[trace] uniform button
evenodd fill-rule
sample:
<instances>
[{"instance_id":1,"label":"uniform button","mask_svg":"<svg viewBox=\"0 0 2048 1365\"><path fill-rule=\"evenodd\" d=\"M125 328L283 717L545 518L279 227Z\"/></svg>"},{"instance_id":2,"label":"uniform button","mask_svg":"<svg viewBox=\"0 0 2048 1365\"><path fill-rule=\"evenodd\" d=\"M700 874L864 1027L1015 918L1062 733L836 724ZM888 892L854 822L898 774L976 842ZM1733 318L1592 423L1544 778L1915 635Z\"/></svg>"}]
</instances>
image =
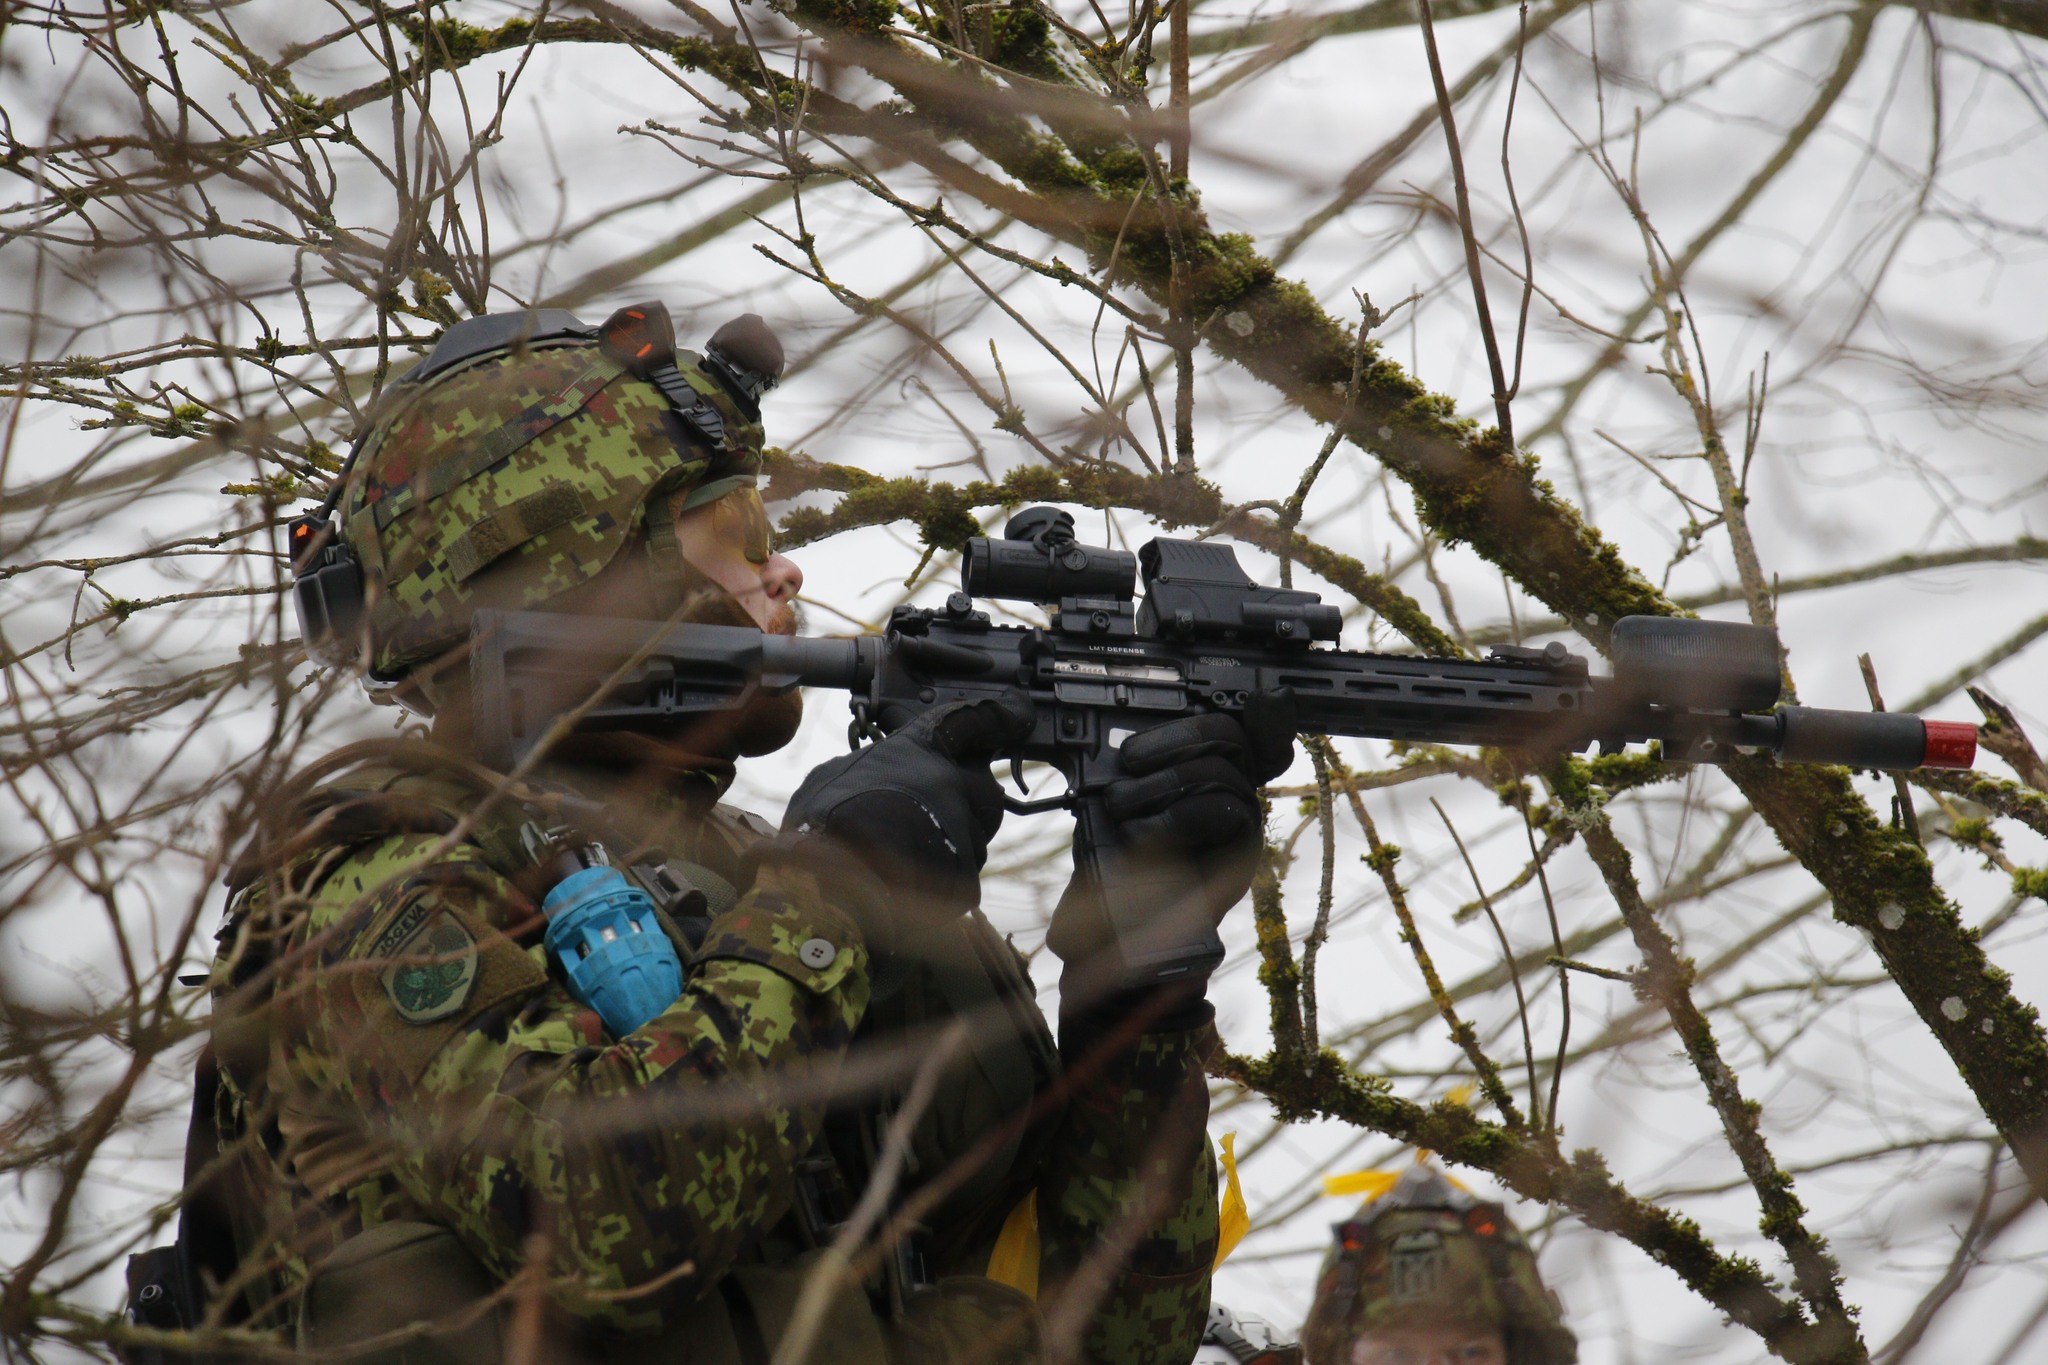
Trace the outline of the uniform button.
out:
<instances>
[{"instance_id":1,"label":"uniform button","mask_svg":"<svg viewBox=\"0 0 2048 1365\"><path fill-rule=\"evenodd\" d=\"M800 945L797 956L804 965L814 970L822 970L828 967L835 961L838 951L832 943L822 938L813 938Z\"/></svg>"}]
</instances>

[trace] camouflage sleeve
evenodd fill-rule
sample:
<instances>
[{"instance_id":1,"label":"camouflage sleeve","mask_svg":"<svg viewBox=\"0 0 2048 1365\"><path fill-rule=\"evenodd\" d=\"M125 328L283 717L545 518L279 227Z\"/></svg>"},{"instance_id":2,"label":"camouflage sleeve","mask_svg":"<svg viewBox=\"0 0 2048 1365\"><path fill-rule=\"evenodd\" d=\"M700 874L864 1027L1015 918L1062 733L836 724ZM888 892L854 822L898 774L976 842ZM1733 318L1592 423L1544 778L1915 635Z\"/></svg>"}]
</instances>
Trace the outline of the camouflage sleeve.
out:
<instances>
[{"instance_id":1,"label":"camouflage sleeve","mask_svg":"<svg viewBox=\"0 0 2048 1365\"><path fill-rule=\"evenodd\" d=\"M628 1038L616 1041L546 973L540 947L521 948L504 931L537 913L511 884L461 851L424 863L432 838L404 835L359 851L338 867L315 899L304 943L313 967L283 1020L292 1055L287 1092L339 1107L369 1140L362 1164L385 1171L426 1217L449 1226L494 1274L507 1279L544 1248L566 1309L624 1327L646 1327L720 1278L747 1244L781 1217L792 1199L794 1163L814 1142L830 1080L868 999L867 954L855 926L808 885L766 881L713 923L677 1002ZM366 1174L360 1168L328 1181L330 1194Z\"/></svg>"},{"instance_id":2,"label":"camouflage sleeve","mask_svg":"<svg viewBox=\"0 0 2048 1365\"><path fill-rule=\"evenodd\" d=\"M1202 1340L1218 1238L1218 1184L1206 1130L1209 1097L1202 1063L1215 1043L1212 1024L1191 1030L1144 1034L1133 1042L1061 1040L1072 1087L1062 1122L1038 1183L1042 1297L1054 1318L1091 1304L1080 1346L1089 1365L1173 1365L1193 1358Z\"/></svg>"}]
</instances>

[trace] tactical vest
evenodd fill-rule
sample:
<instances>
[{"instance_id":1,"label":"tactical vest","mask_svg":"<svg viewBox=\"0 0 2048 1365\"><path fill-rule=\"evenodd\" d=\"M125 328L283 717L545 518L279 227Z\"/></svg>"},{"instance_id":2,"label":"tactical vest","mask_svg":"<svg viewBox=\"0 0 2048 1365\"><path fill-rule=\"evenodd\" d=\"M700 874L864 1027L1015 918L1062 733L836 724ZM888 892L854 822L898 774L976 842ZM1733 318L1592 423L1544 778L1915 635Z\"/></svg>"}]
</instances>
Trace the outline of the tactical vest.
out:
<instances>
[{"instance_id":1,"label":"tactical vest","mask_svg":"<svg viewBox=\"0 0 2048 1365\"><path fill-rule=\"evenodd\" d=\"M1042 1359L1036 1311L1028 1296L983 1274L1007 1214L1029 1196L1046 1137L1059 1115L1040 1099L1054 1093L1060 1065L1021 957L976 912L927 934L914 961L906 954L879 966L855 1048L884 1047L957 1017L967 1024L967 1045L916 1122L901 1183L909 1191L935 1180L947 1191L863 1284L843 1286L826 1299L811 1360L871 1365L934 1365L968 1358L996 1365L1037 1365ZM289 1324L301 1347L383 1365L497 1361L517 1352L515 1337L538 1332L537 1360L768 1365L810 1278L833 1260L832 1239L865 1190L902 1087L829 1110L823 1138L799 1164L794 1208L719 1285L661 1332L643 1338L565 1328L537 1309L522 1316L514 1286L499 1285L449 1231L431 1222L399 1218L348 1237L278 1285L247 1284L241 1312L258 1325ZM447 832L503 779L460 758L412 744L383 741L343 749L296 779L285 836L244 856L229 880L234 892L218 971L213 1049L222 1072L215 1134L193 1136L245 1156L236 1240L243 1260L266 1253L251 1243L253 1188L267 1183L269 1197L309 1198L294 1175L246 1157L283 1151L289 1119L265 1092L269 1044L261 1013L233 999L237 987L258 977L265 954L251 940L247 892L265 865L309 868L350 848L406 832ZM689 855L627 865L625 842L604 828L602 812L570 791L523 787L486 809L463 839L495 871L524 890L531 885L542 830L567 823L607 848L623 871L651 895L686 964L711 920L737 902L740 855L774 831L756 817L715 805L701 817ZM404 1330L412 1323L460 1324L447 1331ZM319 836L295 844L292 832L312 827ZM969 1169L954 1167L963 1152L977 1157Z\"/></svg>"}]
</instances>

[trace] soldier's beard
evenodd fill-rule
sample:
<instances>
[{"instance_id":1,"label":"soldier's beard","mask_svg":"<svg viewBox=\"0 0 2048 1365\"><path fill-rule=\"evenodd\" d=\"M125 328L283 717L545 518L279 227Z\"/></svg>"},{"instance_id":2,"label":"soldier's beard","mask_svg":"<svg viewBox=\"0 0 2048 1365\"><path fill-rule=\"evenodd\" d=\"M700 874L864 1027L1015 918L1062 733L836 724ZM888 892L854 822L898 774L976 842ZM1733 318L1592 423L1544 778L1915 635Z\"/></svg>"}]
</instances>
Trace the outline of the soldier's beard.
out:
<instances>
[{"instance_id":1,"label":"soldier's beard","mask_svg":"<svg viewBox=\"0 0 2048 1365\"><path fill-rule=\"evenodd\" d=\"M784 696L759 695L743 709L692 718L675 737L687 747L704 754L729 757L751 757L769 754L787 745L794 737L801 721L803 706L801 691L794 689ZM738 600L714 586L701 588L686 606L680 619L694 623L761 628ZM766 632L794 637L802 628L802 616L794 602L781 603L766 627Z\"/></svg>"},{"instance_id":2,"label":"soldier's beard","mask_svg":"<svg viewBox=\"0 0 2048 1365\"><path fill-rule=\"evenodd\" d=\"M801 722L803 706L801 690L793 689L783 697L761 696L741 710L714 719L730 723L731 728L723 735L719 750L740 757L753 757L775 752L792 741Z\"/></svg>"},{"instance_id":3,"label":"soldier's beard","mask_svg":"<svg viewBox=\"0 0 2048 1365\"><path fill-rule=\"evenodd\" d=\"M766 632L790 637L794 637L802 633L804 623L801 611L796 603L788 602L780 605L768 625L763 628Z\"/></svg>"},{"instance_id":4,"label":"soldier's beard","mask_svg":"<svg viewBox=\"0 0 2048 1365\"><path fill-rule=\"evenodd\" d=\"M791 742L801 722L803 705L801 689L793 689L781 697L761 696L736 715L740 722L733 732L731 753L743 757L761 756L778 750ZM802 631L802 616L794 602L782 604L766 628L771 633L794 637Z\"/></svg>"}]
</instances>

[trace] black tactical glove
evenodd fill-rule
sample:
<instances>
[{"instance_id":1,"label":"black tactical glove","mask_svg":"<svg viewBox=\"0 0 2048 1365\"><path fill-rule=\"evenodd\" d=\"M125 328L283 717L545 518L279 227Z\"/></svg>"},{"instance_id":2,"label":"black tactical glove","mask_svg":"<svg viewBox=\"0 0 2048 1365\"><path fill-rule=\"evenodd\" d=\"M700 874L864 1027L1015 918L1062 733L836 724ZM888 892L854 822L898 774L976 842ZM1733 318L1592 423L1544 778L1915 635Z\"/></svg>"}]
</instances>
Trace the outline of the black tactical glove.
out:
<instances>
[{"instance_id":1,"label":"black tactical glove","mask_svg":"<svg viewBox=\"0 0 2048 1365\"><path fill-rule=\"evenodd\" d=\"M1109 785L1103 794L1121 856L1134 860L1172 860L1194 872L1200 902L1181 911L1217 923L1247 892L1262 853L1264 833L1256 788L1285 771L1293 759L1294 713L1291 694L1254 697L1240 719L1220 712L1178 719L1138 733L1125 741L1118 752L1128 776ZM1176 981L1163 1002L1153 990L1119 991L1108 982L1115 964L1113 921L1103 895L1077 875L1064 893L1048 933L1048 945L1063 961L1062 1016L1070 1021L1080 1015L1122 1017L1148 1009L1161 1017L1152 1027L1185 1025L1207 986L1205 980ZM1090 856L1085 834L1077 832L1075 858L1078 870ZM1165 907L1118 907L1134 913L1157 912Z\"/></svg>"},{"instance_id":2,"label":"black tactical glove","mask_svg":"<svg viewBox=\"0 0 2048 1365\"><path fill-rule=\"evenodd\" d=\"M876 744L821 764L808 775L788 804L781 835L755 855L756 864L783 862L798 864L826 879L849 866L879 883L866 895L849 897L850 907L875 951L890 951L899 920L951 919L980 904L980 875L989 841L1003 822L1001 790L987 767L992 758L1030 734L1033 710L1029 697L1015 691L998 700L951 704L919 715Z\"/></svg>"}]
</instances>

